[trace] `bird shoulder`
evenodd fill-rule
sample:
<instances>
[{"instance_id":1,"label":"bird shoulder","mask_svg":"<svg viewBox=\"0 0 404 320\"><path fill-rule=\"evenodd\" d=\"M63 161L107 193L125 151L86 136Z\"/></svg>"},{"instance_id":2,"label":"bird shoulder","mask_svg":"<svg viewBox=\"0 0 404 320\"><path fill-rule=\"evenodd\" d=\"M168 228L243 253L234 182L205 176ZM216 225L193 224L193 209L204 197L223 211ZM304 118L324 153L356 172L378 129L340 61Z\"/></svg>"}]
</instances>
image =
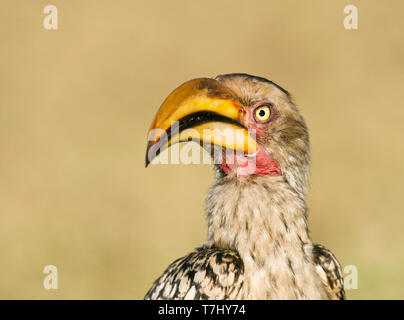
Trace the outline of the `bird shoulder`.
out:
<instances>
[{"instance_id":1,"label":"bird shoulder","mask_svg":"<svg viewBox=\"0 0 404 320\"><path fill-rule=\"evenodd\" d=\"M323 281L324 285L328 288L332 298L341 300L345 299L344 283L340 264L334 254L330 250L323 246L318 244L313 244L313 251L314 261L316 265L318 273L319 273Z\"/></svg>"},{"instance_id":2,"label":"bird shoulder","mask_svg":"<svg viewBox=\"0 0 404 320\"><path fill-rule=\"evenodd\" d=\"M151 288L146 294L145 299L232 299L237 298L243 283L244 271L243 263L239 255L236 251L227 249L221 249L213 247L201 247L188 255L173 262L165 271L161 277L156 280Z\"/></svg>"}]
</instances>

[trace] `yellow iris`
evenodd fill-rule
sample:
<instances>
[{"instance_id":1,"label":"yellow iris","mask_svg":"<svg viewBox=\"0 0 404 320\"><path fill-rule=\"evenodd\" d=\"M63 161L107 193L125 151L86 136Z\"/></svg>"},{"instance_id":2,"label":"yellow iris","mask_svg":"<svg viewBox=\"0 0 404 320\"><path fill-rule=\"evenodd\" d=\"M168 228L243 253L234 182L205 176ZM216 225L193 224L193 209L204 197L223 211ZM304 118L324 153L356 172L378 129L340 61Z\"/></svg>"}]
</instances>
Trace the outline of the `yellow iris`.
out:
<instances>
[{"instance_id":1,"label":"yellow iris","mask_svg":"<svg viewBox=\"0 0 404 320\"><path fill-rule=\"evenodd\" d=\"M263 122L268 120L271 114L271 110L269 106L265 105L263 106L261 106L256 109L255 110L255 116L256 120Z\"/></svg>"}]
</instances>

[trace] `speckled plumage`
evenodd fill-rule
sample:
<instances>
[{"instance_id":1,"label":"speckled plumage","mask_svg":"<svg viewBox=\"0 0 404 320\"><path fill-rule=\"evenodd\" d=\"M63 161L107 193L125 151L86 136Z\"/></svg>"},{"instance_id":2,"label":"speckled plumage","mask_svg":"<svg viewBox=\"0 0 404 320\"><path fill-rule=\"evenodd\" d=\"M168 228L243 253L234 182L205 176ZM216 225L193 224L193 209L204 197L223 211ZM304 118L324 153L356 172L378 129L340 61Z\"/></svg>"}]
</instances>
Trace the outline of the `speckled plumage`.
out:
<instances>
[{"instance_id":1,"label":"speckled plumage","mask_svg":"<svg viewBox=\"0 0 404 320\"><path fill-rule=\"evenodd\" d=\"M248 107L264 99L269 99L277 106L279 115L274 125L267 128L264 136L256 139L279 164L282 175L254 175L239 176L236 170L225 173L219 165L215 165L215 180L206 200L206 213L208 232L206 244L195 252L175 261L154 284L144 299L341 299L345 298L341 268L334 255L325 247L312 243L307 224L307 207L305 199L309 177L310 155L308 131L305 122L286 91L273 83L264 79L242 74L222 75L216 78L233 92L234 99Z\"/></svg>"},{"instance_id":2,"label":"speckled plumage","mask_svg":"<svg viewBox=\"0 0 404 320\"><path fill-rule=\"evenodd\" d=\"M236 251L227 249L209 248L200 247L194 252L173 262L156 282L146 295L145 299L237 299L243 284L244 274L244 269L242 260Z\"/></svg>"},{"instance_id":3,"label":"speckled plumage","mask_svg":"<svg viewBox=\"0 0 404 320\"><path fill-rule=\"evenodd\" d=\"M330 290L334 298L342 300L345 299L345 295L343 277L341 267L337 259L333 253L329 250L323 246L316 244L313 249L314 260L317 266L318 271L321 276L323 281Z\"/></svg>"},{"instance_id":4,"label":"speckled plumage","mask_svg":"<svg viewBox=\"0 0 404 320\"><path fill-rule=\"evenodd\" d=\"M242 289L244 281L244 265L237 251L226 249L200 247L194 252L173 262L167 269L161 277L156 280L146 295L145 299L159 300L184 299L200 300L215 299L231 300L242 299ZM334 294L331 298L338 299L344 299L345 295L340 266L334 255L327 249L320 245L315 244L313 248L313 253L318 271L322 276L324 283L330 287Z\"/></svg>"}]
</instances>

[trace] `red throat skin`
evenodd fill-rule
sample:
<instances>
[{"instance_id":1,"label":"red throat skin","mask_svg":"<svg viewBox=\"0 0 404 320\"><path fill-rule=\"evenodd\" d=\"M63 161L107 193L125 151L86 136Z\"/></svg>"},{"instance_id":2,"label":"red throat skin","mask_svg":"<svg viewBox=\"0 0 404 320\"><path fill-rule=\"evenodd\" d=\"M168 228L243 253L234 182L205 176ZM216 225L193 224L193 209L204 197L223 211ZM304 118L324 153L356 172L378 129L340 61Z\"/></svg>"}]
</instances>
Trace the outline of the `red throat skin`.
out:
<instances>
[{"instance_id":1,"label":"red throat skin","mask_svg":"<svg viewBox=\"0 0 404 320\"><path fill-rule=\"evenodd\" d=\"M247 156L243 155L235 154L232 163L224 163L220 164L221 169L227 174L235 172L237 176L257 175L262 176L270 175L275 176L281 175L281 170L280 170L278 162L270 156L262 146L259 146L257 153L253 156Z\"/></svg>"}]
</instances>

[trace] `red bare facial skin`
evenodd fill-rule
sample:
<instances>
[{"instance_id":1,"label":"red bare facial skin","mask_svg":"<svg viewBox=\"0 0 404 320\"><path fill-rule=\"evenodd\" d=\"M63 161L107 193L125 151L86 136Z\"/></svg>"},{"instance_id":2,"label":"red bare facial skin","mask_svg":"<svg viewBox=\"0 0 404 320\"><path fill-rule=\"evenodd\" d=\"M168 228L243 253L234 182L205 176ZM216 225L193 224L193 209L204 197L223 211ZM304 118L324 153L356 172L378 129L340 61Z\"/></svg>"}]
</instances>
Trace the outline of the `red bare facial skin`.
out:
<instances>
[{"instance_id":1,"label":"red bare facial skin","mask_svg":"<svg viewBox=\"0 0 404 320\"><path fill-rule=\"evenodd\" d=\"M279 165L277 161L271 157L263 147L259 145L259 150L255 155L251 156L247 156L235 154L232 163L224 163L220 164L221 169L227 174L229 174L234 171L237 176L257 175L262 176L270 175L274 176L281 175L281 171Z\"/></svg>"},{"instance_id":2,"label":"red bare facial skin","mask_svg":"<svg viewBox=\"0 0 404 320\"><path fill-rule=\"evenodd\" d=\"M224 163L220 164L221 169L227 174L234 172L238 177L252 175L264 176L269 175L276 176L281 175L281 171L278 162L272 158L266 149L262 145L258 143L258 150L255 154L250 156L248 155L236 154L226 163L229 158L223 157L225 158ZM244 114L241 120L242 123L248 128L255 131L256 137L261 138L266 138L266 130L271 127L276 119L276 114L272 115L271 119L266 123L260 123L255 120L254 115L254 110L261 105L267 103L272 103L266 100L264 101L260 101L251 107L244 107Z\"/></svg>"}]
</instances>

